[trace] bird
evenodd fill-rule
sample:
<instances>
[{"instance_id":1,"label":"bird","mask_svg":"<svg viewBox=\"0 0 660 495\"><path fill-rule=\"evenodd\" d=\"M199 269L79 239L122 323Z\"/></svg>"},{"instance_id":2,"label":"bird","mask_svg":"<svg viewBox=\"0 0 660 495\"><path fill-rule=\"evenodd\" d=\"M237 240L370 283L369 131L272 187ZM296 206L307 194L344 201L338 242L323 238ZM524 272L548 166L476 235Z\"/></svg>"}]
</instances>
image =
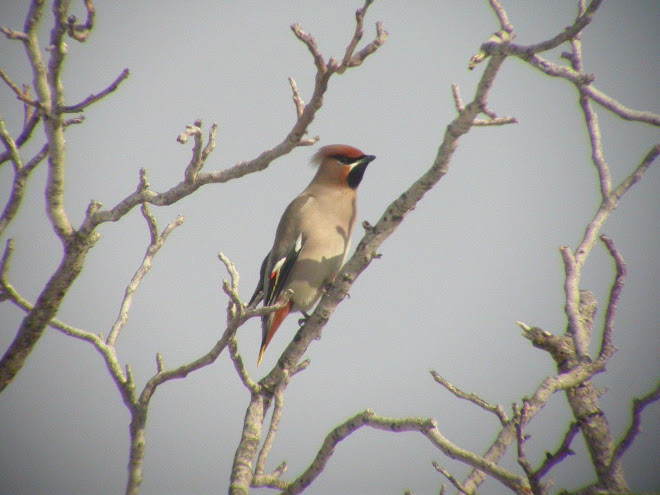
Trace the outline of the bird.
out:
<instances>
[{"instance_id":1,"label":"bird","mask_svg":"<svg viewBox=\"0 0 660 495\"><path fill-rule=\"evenodd\" d=\"M350 242L357 215L357 190L367 167L377 157L368 155L353 146L338 144L322 146L312 157L312 163L318 165L317 171L310 183L286 208L279 222L272 247L261 264L260 279L248 305L252 305L259 295L263 292L263 305L268 306L280 302L280 297L289 289L293 290L290 298L284 307L262 318L262 340L257 363L257 367L261 363L265 350L276 332L289 313L299 311L307 318L307 313L319 300L325 287L333 281L344 263L350 246Z\"/></svg>"}]
</instances>

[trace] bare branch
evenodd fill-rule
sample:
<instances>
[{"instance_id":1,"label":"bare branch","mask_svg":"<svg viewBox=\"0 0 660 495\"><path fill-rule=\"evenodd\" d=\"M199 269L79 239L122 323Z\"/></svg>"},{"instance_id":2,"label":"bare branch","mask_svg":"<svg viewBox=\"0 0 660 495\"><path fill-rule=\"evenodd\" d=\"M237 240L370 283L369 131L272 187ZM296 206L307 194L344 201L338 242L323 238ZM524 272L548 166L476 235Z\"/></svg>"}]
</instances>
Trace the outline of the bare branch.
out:
<instances>
[{"instance_id":1,"label":"bare branch","mask_svg":"<svg viewBox=\"0 0 660 495\"><path fill-rule=\"evenodd\" d=\"M263 475L267 459L274 442L279 426L283 409L284 397L284 392L290 381L291 377L288 373L284 373L283 379L278 385L274 394L275 402L268 432L266 438L257 458L255 469L255 478L259 475Z\"/></svg>"},{"instance_id":2,"label":"bare branch","mask_svg":"<svg viewBox=\"0 0 660 495\"><path fill-rule=\"evenodd\" d=\"M493 126L504 125L514 123L518 123L517 119L513 117L497 117L497 115L486 107L484 107L481 112L485 114L490 118L488 120L476 119L472 122L474 126ZM452 83L452 91L456 108L459 114L464 111L464 106L458 85Z\"/></svg>"},{"instance_id":3,"label":"bare branch","mask_svg":"<svg viewBox=\"0 0 660 495\"><path fill-rule=\"evenodd\" d=\"M201 131L193 128L201 126L201 122L181 134L178 140L184 143L191 135L200 140L199 146L195 145L192 159L186 170L186 180L162 193L158 193L148 190L136 192L126 197L110 210L99 210L85 219L80 229L81 233L88 233L94 230L99 224L110 221L116 221L137 205L146 202L160 206L169 205L189 195L205 184L214 183L223 183L267 168L272 161L288 153L298 146L306 146L315 143L317 138L303 139L308 127L321 107L330 77L335 70L328 69L313 37L303 31L299 24L294 24L291 28L298 39L306 44L313 56L317 70L314 94L297 119L295 124L283 141L273 148L266 150L257 157L249 161L239 163L228 169L210 173L202 173L200 170L206 157L201 150ZM384 30L380 37L353 57L365 57L375 51L385 40Z\"/></svg>"},{"instance_id":4,"label":"bare branch","mask_svg":"<svg viewBox=\"0 0 660 495\"><path fill-rule=\"evenodd\" d=\"M514 413L514 418L513 422L516 428L517 448L517 461L525 473L530 484L531 492L535 495L541 495L542 489L539 485L533 474L533 469L530 462L527 458L524 450L524 446L529 437L523 433L524 424L527 422L524 411L526 405L524 401L522 411L515 402L513 405Z\"/></svg>"},{"instance_id":5,"label":"bare branch","mask_svg":"<svg viewBox=\"0 0 660 495\"><path fill-rule=\"evenodd\" d=\"M614 321L616 313L617 305L619 299L624 285L627 272L626 264L622 256L615 246L612 240L605 235L601 235L600 238L607 248L615 263L616 271L615 279L611 288L606 312L600 353L603 354L614 347L613 342Z\"/></svg>"},{"instance_id":6,"label":"bare branch","mask_svg":"<svg viewBox=\"0 0 660 495\"><path fill-rule=\"evenodd\" d=\"M0 70L0 77L9 87L16 95L18 99L27 105L38 109L41 108L40 103L30 98L28 93L20 89L9 77L1 68Z\"/></svg>"},{"instance_id":7,"label":"bare branch","mask_svg":"<svg viewBox=\"0 0 660 495\"><path fill-rule=\"evenodd\" d=\"M251 486L256 488L259 487L265 487L272 488L280 490L285 490L289 484L285 481L280 479L278 473L273 474L269 475L258 474L260 475L254 475ZM286 465L287 464L283 463L284 471L286 471Z\"/></svg>"},{"instance_id":8,"label":"bare branch","mask_svg":"<svg viewBox=\"0 0 660 495\"><path fill-rule=\"evenodd\" d=\"M636 183L641 179L643 175L660 153L660 143L652 147L635 170L627 177L622 181L612 193L610 197L615 203Z\"/></svg>"},{"instance_id":9,"label":"bare branch","mask_svg":"<svg viewBox=\"0 0 660 495\"><path fill-rule=\"evenodd\" d=\"M124 401L127 405L131 404L135 398L133 394L134 390L134 384L128 375L125 375L117 358L114 348L105 344L102 337L97 335L90 331L74 327L54 318L47 323L53 328L71 337L91 343L102 356L113 380L116 384L119 391ZM35 306L21 296L6 279L6 269L13 244L8 243L8 247L2 260L2 278L0 284L2 298L10 299L14 304L25 312L30 313Z\"/></svg>"},{"instance_id":10,"label":"bare branch","mask_svg":"<svg viewBox=\"0 0 660 495\"><path fill-rule=\"evenodd\" d=\"M194 143L191 160L185 171L185 180L189 185L194 183L198 173L204 165L204 161L202 159L202 149L203 141L201 128L202 124L201 119L198 119L191 125L186 126L186 130L177 137L177 141L182 144L185 144L191 136L194 137Z\"/></svg>"},{"instance_id":11,"label":"bare branch","mask_svg":"<svg viewBox=\"0 0 660 495\"><path fill-rule=\"evenodd\" d=\"M542 409L553 394L559 391L566 390L576 387L588 380L594 375L603 371L610 355L603 355L593 362L581 362L567 371L554 376L548 377L538 386L533 395L525 400L525 420L529 421ZM516 426L510 421L500 432L484 457L487 461L495 463L503 456L506 450L517 438ZM473 490L485 479L484 473L479 469L474 469L463 484L468 491Z\"/></svg>"},{"instance_id":12,"label":"bare branch","mask_svg":"<svg viewBox=\"0 0 660 495\"><path fill-rule=\"evenodd\" d=\"M238 291L239 275L233 263L220 251L217 256L225 266L231 278L231 282L223 281L223 291L228 295L229 299L227 314L228 322L235 318L244 315L245 311L245 305L241 300Z\"/></svg>"},{"instance_id":13,"label":"bare branch","mask_svg":"<svg viewBox=\"0 0 660 495\"><path fill-rule=\"evenodd\" d=\"M572 25L566 28L563 32L558 34L549 40L536 44L520 47L520 50L530 54L534 54L550 50L557 47L573 38L581 32L593 19L595 13L602 3L602 0L592 0L582 15L581 14ZM510 45L510 50L517 50L516 45Z\"/></svg>"},{"instance_id":14,"label":"bare branch","mask_svg":"<svg viewBox=\"0 0 660 495\"><path fill-rule=\"evenodd\" d=\"M2 256L0 260L0 287L5 289L8 283L7 276L9 268L11 258L13 251L15 247L15 242L13 238L9 238L6 243L5 249ZM3 289L3 294L0 300L6 300L7 296Z\"/></svg>"},{"instance_id":15,"label":"bare branch","mask_svg":"<svg viewBox=\"0 0 660 495\"><path fill-rule=\"evenodd\" d=\"M33 131L36 126L40 120L40 112L33 112L25 123L23 129L21 133L14 141L16 147L20 149L23 144L30 138ZM0 165L11 158L10 153L6 151L0 155Z\"/></svg>"},{"instance_id":16,"label":"bare branch","mask_svg":"<svg viewBox=\"0 0 660 495\"><path fill-rule=\"evenodd\" d=\"M565 269L565 281L564 285L565 299L565 311L568 318L568 328L574 342L576 354L580 358L586 358L589 356L588 349L588 337L585 332L581 321L579 309L579 285L581 273L577 265L575 257L568 246L563 246L560 250L564 261Z\"/></svg>"},{"instance_id":17,"label":"bare branch","mask_svg":"<svg viewBox=\"0 0 660 495\"><path fill-rule=\"evenodd\" d=\"M501 405L494 406L482 399L475 393L468 394L457 388L442 377L436 372L432 370L431 374L436 382L443 386L447 390L460 399L466 400L486 411L490 412L496 415L503 426L507 424L509 420Z\"/></svg>"},{"instance_id":18,"label":"bare branch","mask_svg":"<svg viewBox=\"0 0 660 495\"><path fill-rule=\"evenodd\" d=\"M278 366L261 381L266 384L274 384L278 382L283 368L289 369L299 362L310 343L320 336L321 330L338 305L346 296L356 278L369 266L379 247L394 231L407 215L423 197L448 171L449 164L461 136L469 131L476 117L486 105L488 94L503 60L504 56L493 56L489 62L479 82L474 100L467 105L464 111L449 124L435 159L429 170L416 181L400 196L388 206L379 220L373 228L367 230L352 256L344 266L332 285L316 307L310 318L281 357Z\"/></svg>"},{"instance_id":19,"label":"bare branch","mask_svg":"<svg viewBox=\"0 0 660 495\"><path fill-rule=\"evenodd\" d=\"M305 106L304 102L301 97L295 80L291 77L289 77L288 80L290 84L293 94L292 98L296 109L296 113L298 120L302 116Z\"/></svg>"},{"instance_id":20,"label":"bare branch","mask_svg":"<svg viewBox=\"0 0 660 495\"><path fill-rule=\"evenodd\" d=\"M68 29L68 33L70 37L80 42L86 41L93 27L95 11L92 0L84 0L85 6L87 13L87 18L85 24L76 24L76 18L73 14L67 19Z\"/></svg>"},{"instance_id":21,"label":"bare branch","mask_svg":"<svg viewBox=\"0 0 660 495\"><path fill-rule=\"evenodd\" d=\"M436 462L437 461L432 461L432 465L437 471L445 476L448 480L459 492L468 495L472 494L448 471L443 467Z\"/></svg>"},{"instance_id":22,"label":"bare branch","mask_svg":"<svg viewBox=\"0 0 660 495\"><path fill-rule=\"evenodd\" d=\"M355 67L361 65L364 60L386 42L388 37L388 32L384 29L384 25L380 21L376 23L376 37L370 43L351 58L349 65L349 67Z\"/></svg>"},{"instance_id":23,"label":"bare branch","mask_svg":"<svg viewBox=\"0 0 660 495\"><path fill-rule=\"evenodd\" d=\"M12 162L14 166L15 174L19 172L23 167L22 159L19 154L18 149L15 142L9 133L2 118L0 118L0 139L3 143Z\"/></svg>"},{"instance_id":24,"label":"bare branch","mask_svg":"<svg viewBox=\"0 0 660 495\"><path fill-rule=\"evenodd\" d=\"M618 464L622 457L634 441L636 437L641 431L641 417L642 413L647 406L659 400L660 400L660 382L658 382L655 388L646 395L640 398L633 399L632 406L631 424L617 444L612 455L610 465L614 466Z\"/></svg>"},{"instance_id":25,"label":"bare branch","mask_svg":"<svg viewBox=\"0 0 660 495\"><path fill-rule=\"evenodd\" d=\"M211 152L215 149L216 141L217 123L214 122L211 126L208 136L206 145L202 151L202 155L201 158L203 162L207 159Z\"/></svg>"},{"instance_id":26,"label":"bare branch","mask_svg":"<svg viewBox=\"0 0 660 495\"><path fill-rule=\"evenodd\" d=\"M228 342L228 346L229 354L239 377L246 388L253 394L258 394L261 388L249 375L245 367L242 359L238 351L237 341L234 335Z\"/></svg>"},{"instance_id":27,"label":"bare branch","mask_svg":"<svg viewBox=\"0 0 660 495\"><path fill-rule=\"evenodd\" d=\"M587 85L582 88L583 93L588 96L593 100L625 120L632 121L637 121L651 124L656 126L660 126L660 115L654 113L649 111L641 111L628 108L596 88L592 85Z\"/></svg>"},{"instance_id":28,"label":"bare branch","mask_svg":"<svg viewBox=\"0 0 660 495\"><path fill-rule=\"evenodd\" d=\"M91 94L82 101L74 105L66 106L61 107L61 112L66 113L74 113L82 111L94 103L102 99L116 90L119 86L129 75L129 69L125 68L121 73L107 88L96 94Z\"/></svg>"},{"instance_id":29,"label":"bare branch","mask_svg":"<svg viewBox=\"0 0 660 495\"><path fill-rule=\"evenodd\" d=\"M137 270L126 288L124 296L120 308L119 314L106 340L106 345L113 347L115 345L120 332L128 320L128 314L136 291L145 275L148 273L152 265L153 258L163 245L169 235L172 231L183 223L184 218L179 216L168 225L158 237L156 222L147 205L143 205L142 212L149 228L151 240L143 258L141 265Z\"/></svg>"},{"instance_id":30,"label":"bare branch","mask_svg":"<svg viewBox=\"0 0 660 495\"><path fill-rule=\"evenodd\" d=\"M0 27L0 31L1 31L5 34L8 39L13 40L17 40L25 42L29 41L28 40L28 38L26 34L22 32L10 29L3 26L4 27Z\"/></svg>"},{"instance_id":31,"label":"bare branch","mask_svg":"<svg viewBox=\"0 0 660 495\"><path fill-rule=\"evenodd\" d=\"M573 422L569 427L559 448L554 454L547 452L546 457L542 465L535 471L534 476L539 480L543 478L553 467L563 461L566 457L574 454L570 447L574 438L580 430L579 423Z\"/></svg>"},{"instance_id":32,"label":"bare branch","mask_svg":"<svg viewBox=\"0 0 660 495\"><path fill-rule=\"evenodd\" d=\"M305 33L299 23L291 24L291 29L297 38L306 45L313 57L315 65L319 74L325 74L327 71L325 61L319 50L314 37L309 34Z\"/></svg>"},{"instance_id":33,"label":"bare branch","mask_svg":"<svg viewBox=\"0 0 660 495\"><path fill-rule=\"evenodd\" d=\"M575 256L576 264L581 267L591 251L596 242L600 230L612 211L618 206L618 202L623 195L636 183L641 179L643 175L660 153L660 144L656 144L650 149L636 169L615 188L608 197L607 201L604 201L587 227L582 241L575 251Z\"/></svg>"},{"instance_id":34,"label":"bare branch","mask_svg":"<svg viewBox=\"0 0 660 495\"><path fill-rule=\"evenodd\" d=\"M465 109L462 99L460 95L460 90L458 85L456 84L452 84L451 86L455 104L457 111L460 113Z\"/></svg>"},{"instance_id":35,"label":"bare branch","mask_svg":"<svg viewBox=\"0 0 660 495\"><path fill-rule=\"evenodd\" d=\"M29 174L41 163L48 154L48 144L45 144L38 153L23 166L19 170L15 170L9 198L0 217L0 236L4 231L11 222L17 213L25 193L26 185Z\"/></svg>"},{"instance_id":36,"label":"bare branch","mask_svg":"<svg viewBox=\"0 0 660 495\"><path fill-rule=\"evenodd\" d=\"M0 392L10 384L22 367L34 347L43 333L45 327L54 317L66 292L82 269L84 257L88 251L98 239L98 234L93 234L87 237L78 237L76 242L66 246L66 253L62 261L48 281L30 311L21 323L16 335L0 361Z\"/></svg>"},{"instance_id":37,"label":"bare branch","mask_svg":"<svg viewBox=\"0 0 660 495\"><path fill-rule=\"evenodd\" d=\"M498 0L489 0L492 8L499 20L502 30L512 35L514 31L513 27L509 21L508 16L506 12L501 5Z\"/></svg>"},{"instance_id":38,"label":"bare branch","mask_svg":"<svg viewBox=\"0 0 660 495\"><path fill-rule=\"evenodd\" d=\"M364 33L363 30L364 17L368 8L373 2L373 0L365 0L364 6L356 11L356 27L354 35L346 50L342 63L338 65L334 59L330 59L329 64L332 68L336 69L338 73L343 73L347 68L361 65L365 59L386 42L388 35L381 22L376 22L376 37L365 47L356 54L353 53Z\"/></svg>"},{"instance_id":39,"label":"bare branch","mask_svg":"<svg viewBox=\"0 0 660 495\"><path fill-rule=\"evenodd\" d=\"M363 29L364 17L368 8L374 0L365 0L364 6L356 11L355 18L356 16L356 26L354 34L347 48L341 65L343 70L347 67L352 57L356 47L364 34Z\"/></svg>"},{"instance_id":40,"label":"bare branch","mask_svg":"<svg viewBox=\"0 0 660 495\"><path fill-rule=\"evenodd\" d=\"M331 431L326 437L312 464L282 493L288 495L300 493L322 472L327 462L334 452L336 445L363 426L368 426L377 429L399 433L415 431L424 435L437 448L450 457L483 470L493 477L518 494L528 493L529 487L524 479L511 473L495 464L480 457L449 442L438 430L435 420L418 418L390 418L378 416L372 411L368 409L352 417Z\"/></svg>"}]
</instances>

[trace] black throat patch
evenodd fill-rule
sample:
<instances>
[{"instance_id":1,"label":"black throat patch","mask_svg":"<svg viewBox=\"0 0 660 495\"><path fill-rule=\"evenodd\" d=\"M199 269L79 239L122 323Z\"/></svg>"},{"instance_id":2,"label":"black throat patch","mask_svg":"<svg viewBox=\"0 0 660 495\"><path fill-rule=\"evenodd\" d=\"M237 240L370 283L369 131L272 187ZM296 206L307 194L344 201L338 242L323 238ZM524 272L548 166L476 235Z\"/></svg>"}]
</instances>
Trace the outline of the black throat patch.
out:
<instances>
[{"instance_id":1,"label":"black throat patch","mask_svg":"<svg viewBox=\"0 0 660 495\"><path fill-rule=\"evenodd\" d=\"M356 189L362 181L364 173L369 163L367 160L358 164L352 168L347 177L347 181L348 185L351 189Z\"/></svg>"}]
</instances>

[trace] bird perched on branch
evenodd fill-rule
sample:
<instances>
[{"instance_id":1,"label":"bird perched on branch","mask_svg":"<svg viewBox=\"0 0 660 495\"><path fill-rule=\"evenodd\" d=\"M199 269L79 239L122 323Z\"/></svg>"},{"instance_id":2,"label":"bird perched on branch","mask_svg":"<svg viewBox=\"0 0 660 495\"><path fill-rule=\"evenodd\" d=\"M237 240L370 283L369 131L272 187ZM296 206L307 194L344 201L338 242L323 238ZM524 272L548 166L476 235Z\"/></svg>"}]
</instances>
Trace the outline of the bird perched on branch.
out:
<instances>
[{"instance_id":1,"label":"bird perched on branch","mask_svg":"<svg viewBox=\"0 0 660 495\"><path fill-rule=\"evenodd\" d=\"M293 292L287 304L282 308L262 318L262 341L257 364L261 362L265 350L278 328L289 313L293 311L305 312L314 306L321 296L324 287L333 281L343 264L347 254L357 214L357 201L356 192L367 166L376 158L348 145L330 145L320 148L311 161L318 165L317 173L305 190L288 205L278 225L273 246L261 265L260 280L249 304L253 303L262 291L264 296L263 302L265 306L276 304L282 294L290 288Z\"/></svg>"}]
</instances>

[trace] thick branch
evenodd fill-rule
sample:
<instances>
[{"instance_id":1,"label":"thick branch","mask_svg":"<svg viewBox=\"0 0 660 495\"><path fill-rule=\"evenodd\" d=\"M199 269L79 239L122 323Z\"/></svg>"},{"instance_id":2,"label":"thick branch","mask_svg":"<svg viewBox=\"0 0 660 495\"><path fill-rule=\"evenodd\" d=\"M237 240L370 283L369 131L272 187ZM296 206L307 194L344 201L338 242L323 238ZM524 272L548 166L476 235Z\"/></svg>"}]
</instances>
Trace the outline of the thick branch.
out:
<instances>
[{"instance_id":1,"label":"thick branch","mask_svg":"<svg viewBox=\"0 0 660 495\"><path fill-rule=\"evenodd\" d=\"M268 387L277 383L281 378L281 369L291 369L299 362L310 343L319 337L323 327L338 305L346 296L356 278L364 271L376 254L379 247L394 231L407 215L431 188L447 173L449 164L461 136L469 131L476 117L486 105L487 97L504 58L496 56L491 58L478 85L474 100L468 104L463 112L449 124L435 159L429 170L424 174L387 208L376 225L369 229L358 245L354 254L344 266L332 285L317 306L314 312L282 355L276 368L260 382Z\"/></svg>"},{"instance_id":2,"label":"thick branch","mask_svg":"<svg viewBox=\"0 0 660 495\"><path fill-rule=\"evenodd\" d=\"M66 246L65 254L60 264L43 289L34 306L23 320L14 339L0 361L0 392L6 388L20 370L32 350L43 333L45 327L54 317L65 294L82 269L86 253L91 248L99 237L95 235L87 238L81 238L78 242L72 243Z\"/></svg>"}]
</instances>

